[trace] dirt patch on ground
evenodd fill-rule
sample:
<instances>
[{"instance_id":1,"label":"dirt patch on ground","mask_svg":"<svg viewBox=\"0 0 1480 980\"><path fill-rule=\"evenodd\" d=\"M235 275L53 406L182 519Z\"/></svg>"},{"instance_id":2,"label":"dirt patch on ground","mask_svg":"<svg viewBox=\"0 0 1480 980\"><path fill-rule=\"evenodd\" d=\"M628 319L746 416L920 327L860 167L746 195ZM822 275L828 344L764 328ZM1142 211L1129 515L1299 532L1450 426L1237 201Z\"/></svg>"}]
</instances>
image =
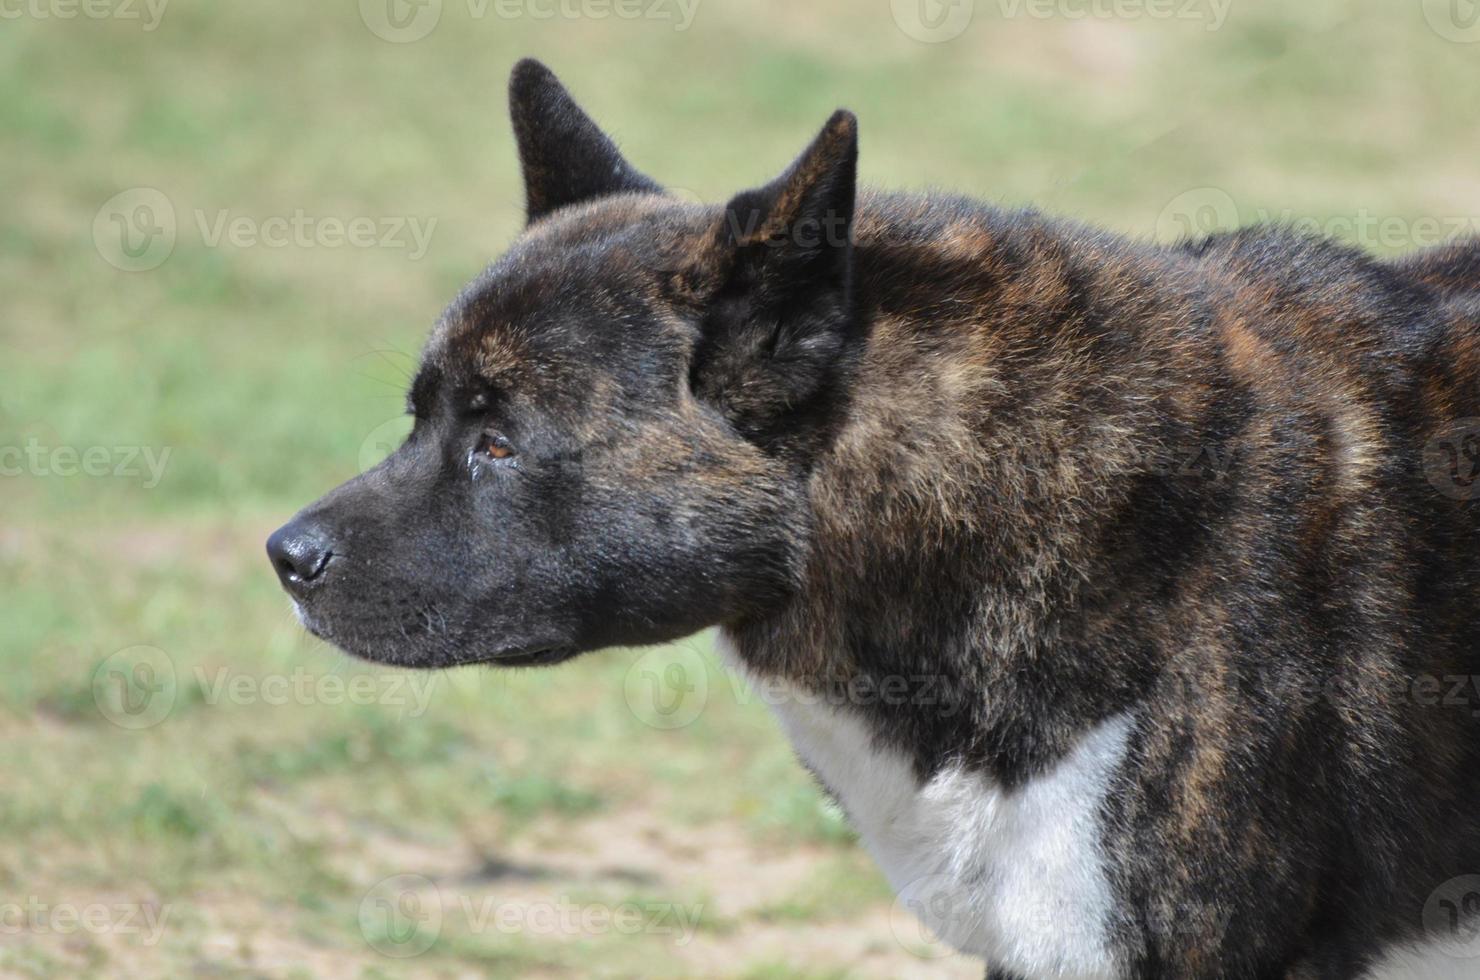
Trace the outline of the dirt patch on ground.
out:
<instances>
[{"instance_id":1,"label":"dirt patch on ground","mask_svg":"<svg viewBox=\"0 0 1480 980\"><path fill-rule=\"evenodd\" d=\"M386 888L411 893L410 905L437 904L443 931L518 942L522 949L581 957L575 948L620 930L667 963L660 975L736 976L762 965L794 971L865 978L980 978L982 965L922 941L914 922L882 897L860 908L846 896L837 896L842 915L829 915L825 895L812 915L780 920L770 912L800 894L816 894L814 876L846 852L814 845L786 848L758 845L738 827L721 824L683 826L655 811L631 809L564 823L557 829L521 834L502 844L424 839L322 812L287 814L294 804L279 801L278 814L311 827L326 841L345 841L330 860L374 902ZM244 907L227 896L202 896L198 908L213 923L202 953L273 974L295 963L320 976L359 976L366 959L316 948L281 911ZM531 963L518 976L577 976L590 971ZM399 975L408 962L390 963Z\"/></svg>"}]
</instances>

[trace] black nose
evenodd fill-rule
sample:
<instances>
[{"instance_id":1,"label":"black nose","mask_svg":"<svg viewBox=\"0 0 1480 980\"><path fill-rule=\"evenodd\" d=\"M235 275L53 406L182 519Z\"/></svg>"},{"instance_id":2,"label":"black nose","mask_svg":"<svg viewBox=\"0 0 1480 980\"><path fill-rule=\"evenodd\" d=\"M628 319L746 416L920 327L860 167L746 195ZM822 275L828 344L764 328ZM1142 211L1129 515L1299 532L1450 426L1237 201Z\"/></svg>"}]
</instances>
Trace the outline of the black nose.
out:
<instances>
[{"instance_id":1,"label":"black nose","mask_svg":"<svg viewBox=\"0 0 1480 980\"><path fill-rule=\"evenodd\" d=\"M322 526L300 517L294 519L273 533L267 540L266 547L269 556L284 588L296 595L301 595L320 581L333 553L328 535Z\"/></svg>"}]
</instances>

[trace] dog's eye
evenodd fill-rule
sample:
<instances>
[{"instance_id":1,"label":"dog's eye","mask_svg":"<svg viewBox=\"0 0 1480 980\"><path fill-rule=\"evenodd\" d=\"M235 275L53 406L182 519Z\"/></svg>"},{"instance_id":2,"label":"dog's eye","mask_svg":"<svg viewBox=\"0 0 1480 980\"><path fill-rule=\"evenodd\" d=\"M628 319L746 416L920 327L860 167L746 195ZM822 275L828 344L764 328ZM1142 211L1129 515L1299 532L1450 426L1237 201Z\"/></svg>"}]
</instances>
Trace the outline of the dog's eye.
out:
<instances>
[{"instance_id":1,"label":"dog's eye","mask_svg":"<svg viewBox=\"0 0 1480 980\"><path fill-rule=\"evenodd\" d=\"M477 449L477 454L492 460L503 460L511 458L514 454L514 449L512 443L500 433L492 431L486 431L480 437Z\"/></svg>"}]
</instances>

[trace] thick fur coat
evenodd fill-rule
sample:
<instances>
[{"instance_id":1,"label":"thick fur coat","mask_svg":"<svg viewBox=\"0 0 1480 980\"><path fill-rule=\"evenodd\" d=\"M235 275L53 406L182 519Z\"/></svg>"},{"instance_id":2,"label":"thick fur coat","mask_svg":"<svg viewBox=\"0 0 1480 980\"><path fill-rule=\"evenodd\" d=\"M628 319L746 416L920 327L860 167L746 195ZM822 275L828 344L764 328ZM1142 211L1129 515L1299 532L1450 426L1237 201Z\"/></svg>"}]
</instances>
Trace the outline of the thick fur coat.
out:
<instances>
[{"instance_id":1,"label":"thick fur coat","mask_svg":"<svg viewBox=\"0 0 1480 980\"><path fill-rule=\"evenodd\" d=\"M776 710L801 756L844 806L895 885L943 935L1005 978L1355 978L1437 950L1441 969L1469 977L1480 864L1480 242L1383 262L1341 245L1265 227L1164 247L958 197L897 195L856 189L857 121L840 111L782 177L717 207L678 202L627 163L544 67L527 61L515 69L510 100L528 191L529 228L442 316L411 394L415 433L389 461L311 506L275 535L268 549L308 628L358 655L412 666L545 664L608 645L660 642L718 625L735 668L794 692Z\"/></svg>"}]
</instances>

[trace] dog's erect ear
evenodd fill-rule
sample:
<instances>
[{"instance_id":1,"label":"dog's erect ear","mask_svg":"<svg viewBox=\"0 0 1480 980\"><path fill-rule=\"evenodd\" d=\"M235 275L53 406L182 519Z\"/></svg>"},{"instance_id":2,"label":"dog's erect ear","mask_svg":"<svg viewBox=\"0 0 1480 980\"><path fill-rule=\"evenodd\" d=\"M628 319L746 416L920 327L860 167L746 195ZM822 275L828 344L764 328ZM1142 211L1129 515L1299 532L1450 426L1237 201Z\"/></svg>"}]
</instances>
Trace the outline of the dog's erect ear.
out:
<instances>
[{"instance_id":1,"label":"dog's erect ear","mask_svg":"<svg viewBox=\"0 0 1480 980\"><path fill-rule=\"evenodd\" d=\"M611 139L586 115L551 71L537 60L523 59L513 68L509 90L510 111L525 182L527 219L530 224L567 205L622 192L663 193L660 186L631 166L622 156Z\"/></svg>"},{"instance_id":2,"label":"dog's erect ear","mask_svg":"<svg viewBox=\"0 0 1480 980\"><path fill-rule=\"evenodd\" d=\"M829 281L845 286L851 270L851 237L856 188L858 145L856 116L841 109L833 115L810 145L780 177L763 187L736 195L726 207L725 245L736 251L736 270L755 276L754 285L767 290L784 290L796 284L813 288Z\"/></svg>"},{"instance_id":3,"label":"dog's erect ear","mask_svg":"<svg viewBox=\"0 0 1480 980\"><path fill-rule=\"evenodd\" d=\"M841 109L783 175L766 186L739 194L727 205L721 224L701 261L710 282L703 335L691 369L691 385L696 395L719 408L740 432L763 446L774 445L780 451L804 445L808 433L825 431L834 397L834 380L856 331L852 308L852 239L858 147L856 117Z\"/></svg>"}]
</instances>

